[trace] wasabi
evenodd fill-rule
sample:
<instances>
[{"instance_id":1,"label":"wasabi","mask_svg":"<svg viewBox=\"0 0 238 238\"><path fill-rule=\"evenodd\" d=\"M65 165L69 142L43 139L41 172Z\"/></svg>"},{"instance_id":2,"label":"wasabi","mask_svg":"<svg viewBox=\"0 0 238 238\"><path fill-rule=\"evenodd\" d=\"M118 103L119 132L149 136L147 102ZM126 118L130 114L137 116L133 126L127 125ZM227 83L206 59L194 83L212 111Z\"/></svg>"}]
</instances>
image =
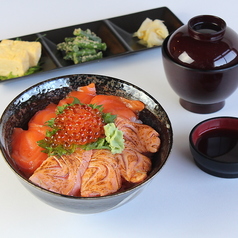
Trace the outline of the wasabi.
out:
<instances>
[{"instance_id":1,"label":"wasabi","mask_svg":"<svg viewBox=\"0 0 238 238\"><path fill-rule=\"evenodd\" d=\"M105 136L106 134L106 140L109 144L109 146L111 150L112 154L121 153L124 149L124 145L123 132L117 129L117 128L114 123L108 123L108 124L104 126Z\"/></svg>"}]
</instances>

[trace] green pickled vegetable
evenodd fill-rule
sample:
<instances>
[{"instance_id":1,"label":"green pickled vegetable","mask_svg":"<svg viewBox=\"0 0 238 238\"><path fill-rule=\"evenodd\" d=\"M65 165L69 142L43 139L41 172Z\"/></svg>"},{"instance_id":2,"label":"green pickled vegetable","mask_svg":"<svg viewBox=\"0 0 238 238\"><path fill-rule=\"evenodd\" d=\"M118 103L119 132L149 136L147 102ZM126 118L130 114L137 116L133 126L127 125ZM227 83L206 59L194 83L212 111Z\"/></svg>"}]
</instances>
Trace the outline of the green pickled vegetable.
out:
<instances>
[{"instance_id":1,"label":"green pickled vegetable","mask_svg":"<svg viewBox=\"0 0 238 238\"><path fill-rule=\"evenodd\" d=\"M84 31L80 28L76 29L75 29L73 33L76 36L80 36L84 37L83 36L88 38L89 39L93 41L96 41L100 43L102 42L101 38L96 35L95 33L88 29L85 31Z\"/></svg>"},{"instance_id":2,"label":"green pickled vegetable","mask_svg":"<svg viewBox=\"0 0 238 238\"><path fill-rule=\"evenodd\" d=\"M80 57L88 55L96 55L97 53L98 52L94 49L78 49L80 50L71 51L67 52L64 58L64 59L69 60L73 60L75 56L76 57Z\"/></svg>"},{"instance_id":3,"label":"green pickled vegetable","mask_svg":"<svg viewBox=\"0 0 238 238\"><path fill-rule=\"evenodd\" d=\"M74 41L73 40L73 44L74 44L81 48L87 48L101 50L106 50L106 44L91 40L85 37L76 37Z\"/></svg>"},{"instance_id":4,"label":"green pickled vegetable","mask_svg":"<svg viewBox=\"0 0 238 238\"><path fill-rule=\"evenodd\" d=\"M77 57L77 53L73 53L72 57L72 61L73 60L75 64L81 63L94 60L99 59L101 59L103 56L102 52L98 52L98 53L90 55L78 56Z\"/></svg>"},{"instance_id":5,"label":"green pickled vegetable","mask_svg":"<svg viewBox=\"0 0 238 238\"><path fill-rule=\"evenodd\" d=\"M66 37L64 42L62 42L57 45L57 49L64 52L65 53L64 58L66 60L70 60L74 62L74 64L76 64L94 60L103 58L103 54L102 51L106 51L107 47L106 43L103 43L100 37L98 37L95 33L88 29L84 31L80 28L73 30L73 33L74 37Z\"/></svg>"}]
</instances>

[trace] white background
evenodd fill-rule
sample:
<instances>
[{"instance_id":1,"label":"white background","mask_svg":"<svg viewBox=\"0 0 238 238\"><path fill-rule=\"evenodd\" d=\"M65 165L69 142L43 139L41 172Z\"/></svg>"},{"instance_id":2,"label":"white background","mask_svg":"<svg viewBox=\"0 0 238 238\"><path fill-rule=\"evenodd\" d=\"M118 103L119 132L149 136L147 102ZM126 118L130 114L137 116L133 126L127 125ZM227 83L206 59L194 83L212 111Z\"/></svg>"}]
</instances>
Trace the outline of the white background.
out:
<instances>
[{"instance_id":1,"label":"white background","mask_svg":"<svg viewBox=\"0 0 238 238\"><path fill-rule=\"evenodd\" d=\"M238 90L227 99L225 107L218 112L204 115L196 114L186 111L179 105L178 97L169 86L164 73L160 47L128 56L71 68L58 70L19 80L0 83L0 114L12 99L25 89L34 84L47 79L62 75L78 73L92 73L106 75L119 78L137 85L145 90L158 100L167 112L172 122L174 133L174 142L171 154L163 169L137 198L123 206L108 212L92 215L81 215L64 212L51 207L38 200L23 187L0 155L0 237L6 238L51 237L95 237L117 238L128 237L133 238L150 237L209 238L238 237L238 179L228 179L218 178L205 173L197 168L189 151L188 136L191 129L199 122L210 117L221 116L238 116ZM238 2L234 0L221 1L209 0L190 1L184 0L177 1L169 0L145 0L130 1L96 0L50 0L33 1L25 0L1 1L0 39L15 37L52 29L123 15L140 11L166 6L185 24L193 15L208 14L216 15L224 19L229 27L238 32Z\"/></svg>"}]
</instances>

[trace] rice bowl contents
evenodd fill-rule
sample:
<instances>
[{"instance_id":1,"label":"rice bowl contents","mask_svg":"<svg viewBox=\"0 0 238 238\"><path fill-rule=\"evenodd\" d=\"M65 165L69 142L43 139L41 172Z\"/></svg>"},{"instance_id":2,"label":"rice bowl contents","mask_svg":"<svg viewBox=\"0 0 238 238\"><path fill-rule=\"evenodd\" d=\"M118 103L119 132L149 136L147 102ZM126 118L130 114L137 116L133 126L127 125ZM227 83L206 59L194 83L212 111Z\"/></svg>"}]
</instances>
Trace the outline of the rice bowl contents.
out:
<instances>
[{"instance_id":1,"label":"rice bowl contents","mask_svg":"<svg viewBox=\"0 0 238 238\"><path fill-rule=\"evenodd\" d=\"M95 84L90 84L70 93L56 105L49 104L52 108L51 114L52 118L39 120L34 117L35 125L28 125L27 131L36 131L40 133L43 138L34 140L34 146L40 148L37 153L27 158L25 154L23 158L21 152L15 142L19 140L18 135L15 131L19 128L14 129L12 145L13 149L12 156L20 169L28 176L29 180L43 188L58 193L71 196L90 197L109 195L127 188L145 180L151 168L151 158L152 154L158 151L160 146L160 142L159 133L149 126L143 124L139 121L137 116L139 111L144 109L144 104L140 102L109 95L96 95ZM96 115L102 114L101 121L97 118L95 124L100 121L98 137L92 141L77 144L75 141L68 146L54 145L51 142L44 147L45 152L42 152L40 147L37 142L53 137L61 130L55 122L58 115L62 116L65 111L71 107L84 108L90 107L89 111L96 109ZM46 156L37 164L35 161L39 157L37 154ZM25 143L25 150L31 150L31 148ZM69 117L63 117L66 122L69 122ZM75 121L76 116L72 113L72 120ZM90 128L91 123L86 125L85 129ZM38 165L32 169L33 162ZM106 135L105 130L110 130L110 133ZM59 146L64 150L55 150ZM107 129L102 130L100 129L108 125ZM47 108L41 111L49 110L49 105ZM38 115L42 115L39 111ZM32 123L32 119L28 124Z\"/></svg>"}]
</instances>

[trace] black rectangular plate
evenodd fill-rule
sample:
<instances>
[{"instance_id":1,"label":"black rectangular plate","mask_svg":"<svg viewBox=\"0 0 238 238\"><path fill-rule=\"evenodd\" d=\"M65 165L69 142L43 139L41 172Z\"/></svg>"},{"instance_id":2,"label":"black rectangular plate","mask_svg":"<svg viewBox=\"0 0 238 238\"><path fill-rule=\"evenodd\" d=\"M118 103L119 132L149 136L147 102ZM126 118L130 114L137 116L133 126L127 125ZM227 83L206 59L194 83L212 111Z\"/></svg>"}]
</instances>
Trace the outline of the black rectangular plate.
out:
<instances>
[{"instance_id":1,"label":"black rectangular plate","mask_svg":"<svg viewBox=\"0 0 238 238\"><path fill-rule=\"evenodd\" d=\"M80 28L83 30L89 29L101 38L107 45L107 50L103 54L103 58L99 60L95 60L82 63L81 64L91 63L95 61L100 61L128 54L159 47L159 46L148 48L138 43L138 38L133 37L133 33L137 31L142 23L146 18L163 20L168 29L169 33L171 33L184 24L166 7L161 7L159 8L153 9L125 15L107 19L60 28L28 35L16 37L26 41L36 41L38 38L42 45L42 55L40 61L42 64L42 70L34 74L37 74L60 68L78 66L79 64L74 64L73 62L64 60L62 52L56 49L57 44L63 42L66 36L67 37L73 36L74 29ZM21 77L0 81L1 82L23 78L30 76L23 76Z\"/></svg>"}]
</instances>

